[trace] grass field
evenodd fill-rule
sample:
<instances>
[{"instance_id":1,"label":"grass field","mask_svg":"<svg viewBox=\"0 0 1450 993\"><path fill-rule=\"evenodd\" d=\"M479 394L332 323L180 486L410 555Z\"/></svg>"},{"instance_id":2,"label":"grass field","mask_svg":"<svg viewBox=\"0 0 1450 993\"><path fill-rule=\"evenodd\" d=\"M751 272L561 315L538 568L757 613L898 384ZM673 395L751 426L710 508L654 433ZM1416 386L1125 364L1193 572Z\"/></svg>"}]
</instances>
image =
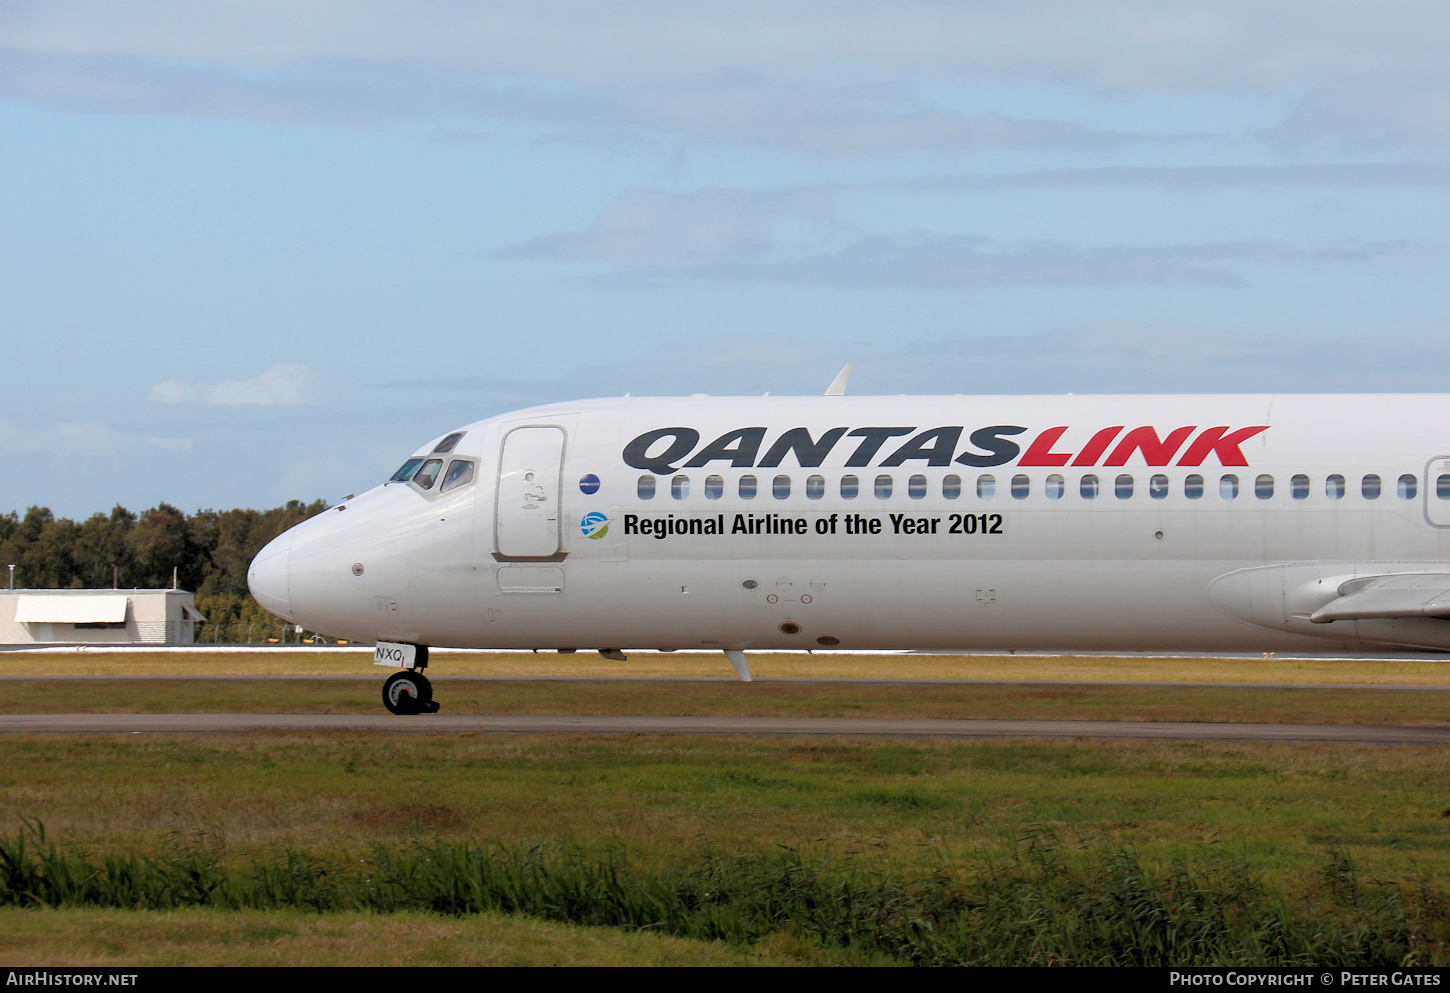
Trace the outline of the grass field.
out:
<instances>
[{"instance_id":1,"label":"grass field","mask_svg":"<svg viewBox=\"0 0 1450 993\"><path fill-rule=\"evenodd\" d=\"M1182 961L1196 947L1214 961L1450 962L1450 754L1440 748L1305 744L1124 741L980 741L658 736L375 735L359 732L261 732L243 735L0 735L0 836L36 818L85 878L102 878L127 860L209 858L234 888L282 858L322 867L355 888L320 911L286 904L119 909L93 897L52 897L52 908L20 907L13 843L0 863L0 956L13 963L829 964L991 960L981 949L1005 949L1011 961ZM440 655L434 685L449 712L998 717L1440 723L1450 701L1442 691L1077 686L885 686L830 684L468 682L445 674L597 671L598 657ZM297 672L369 674L377 680L6 682L5 712L208 711L375 712L383 670L344 656L77 655L0 655L5 672ZM811 656L753 658L762 675L901 675L1009 679L1046 664L1045 678L1312 681L1450 684L1440 663L1315 662ZM616 919L486 896L476 905L414 894L385 913L358 874L394 859L465 863L478 865L536 850L556 853L537 879L565 890L607 877L616 856L628 866ZM799 880L776 865L787 851L813 867L804 896L740 902L725 925L683 905L641 932L637 904L704 883L721 864L746 866L731 892L791 890ZM714 657L651 655L607 667L635 674L721 674ZM817 911L844 901L857 915L847 929ZM911 924L907 910L937 923L930 934ZM191 872L180 862L145 872Z\"/></svg>"},{"instance_id":2,"label":"grass field","mask_svg":"<svg viewBox=\"0 0 1450 993\"><path fill-rule=\"evenodd\" d=\"M707 682L482 682L438 676L434 681L435 695L449 714L732 716L1047 719L1145 721L1199 721L1437 725L1450 720L1450 691L1091 685L902 685ZM327 680L248 678L244 680L132 679L1 683L0 714L139 713L255 713L380 714L381 669L371 679Z\"/></svg>"},{"instance_id":3,"label":"grass field","mask_svg":"<svg viewBox=\"0 0 1450 993\"><path fill-rule=\"evenodd\" d=\"M1333 904L1334 865L1368 885L1388 882L1432 907L1421 959L1442 959L1444 879L1450 878L1450 791L1443 749L1137 742L924 742L626 736L430 736L403 741L358 733L257 735L17 737L4 738L0 824L38 816L54 837L79 850L161 854L195 848L223 851L228 859L260 859L284 847L347 864L380 846L401 850L419 842L617 846L647 873L709 853L772 852L782 845L919 874L943 865L968 874L1029 837L1053 837L1069 855L1129 849L1153 872L1170 876L1173 861L1212 849L1257 869L1272 893L1308 910ZM288 917L281 944L296 944L303 961L330 961L336 947L314 933L353 926L326 914L313 928ZM174 930L163 915L139 915L128 925L153 936L134 939L146 949ZM257 949L220 940L205 961L254 961ZM12 929L0 941L0 954L40 940L43 924ZM787 958L813 962L830 950L786 933ZM599 954L633 956L636 948L619 931ZM207 927L247 929L241 920L214 917ZM546 940L530 961L556 960Z\"/></svg>"},{"instance_id":4,"label":"grass field","mask_svg":"<svg viewBox=\"0 0 1450 993\"><path fill-rule=\"evenodd\" d=\"M1214 681L1434 685L1450 686L1450 661L1415 657L1384 661L1352 659L1205 658L994 656L801 654L747 653L753 674L760 676ZM237 675L375 673L384 671L371 665L371 651L204 651L108 652L88 649L84 651L0 652L0 675L36 673L73 674L233 674ZM609 662L592 651L566 655L551 653L435 653L429 674L608 676L731 676L732 671L721 653L633 653L627 662Z\"/></svg>"},{"instance_id":5,"label":"grass field","mask_svg":"<svg viewBox=\"0 0 1450 993\"><path fill-rule=\"evenodd\" d=\"M912 860L923 846L953 851L996 846L1030 828L1130 844L1151 855L1215 838L1261 856L1275 872L1310 862L1331 843L1397 873L1416 863L1450 877L1450 780L1443 748L1143 742L1033 741L973 742L666 736L376 736L361 732L259 733L241 735L149 736L9 736L0 740L6 759L0 771L0 825L40 817L53 834L89 847L152 850L202 836L225 842L231 852L255 854L277 844L336 854L412 838L589 843L612 838L653 858L697 846L743 848L788 844L894 852Z\"/></svg>"}]
</instances>

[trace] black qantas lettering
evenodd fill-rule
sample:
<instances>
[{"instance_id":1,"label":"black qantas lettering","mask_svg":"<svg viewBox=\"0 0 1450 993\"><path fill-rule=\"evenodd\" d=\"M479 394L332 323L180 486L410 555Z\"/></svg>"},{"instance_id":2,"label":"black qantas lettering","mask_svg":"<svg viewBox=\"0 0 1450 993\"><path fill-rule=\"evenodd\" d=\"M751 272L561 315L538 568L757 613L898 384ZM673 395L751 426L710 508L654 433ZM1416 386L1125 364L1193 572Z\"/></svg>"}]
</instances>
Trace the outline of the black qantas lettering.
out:
<instances>
[{"instance_id":1,"label":"black qantas lettering","mask_svg":"<svg viewBox=\"0 0 1450 993\"><path fill-rule=\"evenodd\" d=\"M1269 425L1158 428L1148 424L1125 430L1125 426L1073 429L1066 424L1039 429L1020 445L1013 438L1030 430L1020 425L994 425L971 430L963 451L958 452L965 427L952 425L922 430L909 426L836 427L824 430L817 439L806 426L787 429L758 457L770 429L764 427L744 427L725 432L699 449L700 431L690 427L669 427L647 431L630 440L623 449L623 460L629 466L660 475L678 472L678 467L705 468L724 462L732 468L778 468L791 454L802 468L819 468L844 437L861 439L844 462L846 468L899 467L915 462L932 467L947 467L953 463L973 467L1003 466L1016 460L1021 467L1122 466L1137 457L1150 466L1202 466L1211 457L1224 466L1248 466L1242 446L1269 429ZM877 461L888 440L910 436Z\"/></svg>"},{"instance_id":2,"label":"black qantas lettering","mask_svg":"<svg viewBox=\"0 0 1450 993\"><path fill-rule=\"evenodd\" d=\"M786 431L771 447L764 458L757 464L761 467L775 467L780 465L786 454L793 451L801 467L812 468L821 466L829 452L847 431L846 427L834 428L825 432L818 441L813 441L808 428L798 427Z\"/></svg>"},{"instance_id":3,"label":"black qantas lettering","mask_svg":"<svg viewBox=\"0 0 1450 993\"><path fill-rule=\"evenodd\" d=\"M916 429L913 427L866 427L850 431L849 436L863 439L846 463L846 467L865 467L871 465L871 461L888 438L908 434Z\"/></svg>"},{"instance_id":4,"label":"black qantas lettering","mask_svg":"<svg viewBox=\"0 0 1450 993\"><path fill-rule=\"evenodd\" d=\"M912 460L925 460L928 466L948 466L952 462L963 428L959 426L934 428L920 433L901 446L889 457L879 464L883 467L895 467Z\"/></svg>"},{"instance_id":5,"label":"black qantas lettering","mask_svg":"<svg viewBox=\"0 0 1450 993\"><path fill-rule=\"evenodd\" d=\"M985 450L990 454L980 455L970 451L964 452L954 460L959 464L976 467L989 467L1002 465L1011 461L1020 453L1020 448L1017 444L1001 436L1021 434L1027 430L1024 426L997 425L973 431L969 437L970 446Z\"/></svg>"},{"instance_id":6,"label":"black qantas lettering","mask_svg":"<svg viewBox=\"0 0 1450 993\"><path fill-rule=\"evenodd\" d=\"M666 474L676 471L672 463L680 459L693 450L699 439L699 431L686 427L672 427L649 431L631 440L624 448L623 457L626 465L660 474ZM664 451L652 456L648 452L665 438L673 439Z\"/></svg>"},{"instance_id":7,"label":"black qantas lettering","mask_svg":"<svg viewBox=\"0 0 1450 993\"><path fill-rule=\"evenodd\" d=\"M703 467L714 461L728 461L733 468L753 466L762 440L768 428L764 427L750 427L728 432L706 446L684 465L689 468Z\"/></svg>"}]
</instances>

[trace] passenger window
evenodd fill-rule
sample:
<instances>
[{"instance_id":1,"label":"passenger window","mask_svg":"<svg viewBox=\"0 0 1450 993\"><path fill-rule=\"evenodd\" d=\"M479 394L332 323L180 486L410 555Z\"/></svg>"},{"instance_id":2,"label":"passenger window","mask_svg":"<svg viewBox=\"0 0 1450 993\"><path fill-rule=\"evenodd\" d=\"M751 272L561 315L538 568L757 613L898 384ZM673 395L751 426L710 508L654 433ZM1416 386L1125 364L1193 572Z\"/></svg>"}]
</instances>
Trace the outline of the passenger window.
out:
<instances>
[{"instance_id":1,"label":"passenger window","mask_svg":"<svg viewBox=\"0 0 1450 993\"><path fill-rule=\"evenodd\" d=\"M748 474L740 477L738 485L738 494L741 499L749 500L756 498L758 485L756 476Z\"/></svg>"},{"instance_id":2,"label":"passenger window","mask_svg":"<svg viewBox=\"0 0 1450 993\"><path fill-rule=\"evenodd\" d=\"M1402 474L1397 481L1397 494L1400 499L1407 500L1414 499L1417 493L1417 476L1410 474Z\"/></svg>"},{"instance_id":3,"label":"passenger window","mask_svg":"<svg viewBox=\"0 0 1450 993\"><path fill-rule=\"evenodd\" d=\"M774 477L772 484L772 495L775 499L782 500L786 499L790 496L791 490L791 476L781 474Z\"/></svg>"},{"instance_id":4,"label":"passenger window","mask_svg":"<svg viewBox=\"0 0 1450 993\"><path fill-rule=\"evenodd\" d=\"M431 489L436 481L443 464L441 459L430 459L425 462L413 480L422 489Z\"/></svg>"},{"instance_id":5,"label":"passenger window","mask_svg":"<svg viewBox=\"0 0 1450 993\"><path fill-rule=\"evenodd\" d=\"M466 485L474 479L474 462L466 460L455 460L450 463L439 492L448 492L453 489Z\"/></svg>"},{"instance_id":6,"label":"passenger window","mask_svg":"<svg viewBox=\"0 0 1450 993\"><path fill-rule=\"evenodd\" d=\"M1149 486L1149 494L1150 498L1157 500L1165 499L1168 495L1169 491L1169 481L1166 475L1160 474L1155 474L1150 477Z\"/></svg>"},{"instance_id":7,"label":"passenger window","mask_svg":"<svg viewBox=\"0 0 1450 993\"><path fill-rule=\"evenodd\" d=\"M1332 500L1339 500L1345 495L1346 489L1346 484L1344 476L1337 474L1332 474L1326 477L1326 496Z\"/></svg>"},{"instance_id":8,"label":"passenger window","mask_svg":"<svg viewBox=\"0 0 1450 993\"><path fill-rule=\"evenodd\" d=\"M808 499L815 500L823 499L825 492L825 481L823 476L817 475L812 475L807 478L806 485L806 495Z\"/></svg>"},{"instance_id":9,"label":"passenger window","mask_svg":"<svg viewBox=\"0 0 1450 993\"><path fill-rule=\"evenodd\" d=\"M1255 497L1262 500L1273 498L1275 482L1273 476L1268 474L1262 474L1256 477L1254 491Z\"/></svg>"},{"instance_id":10,"label":"passenger window","mask_svg":"<svg viewBox=\"0 0 1450 993\"><path fill-rule=\"evenodd\" d=\"M637 482L637 495L639 499L647 500L651 499L655 496L656 488L656 481L654 475L642 475Z\"/></svg>"},{"instance_id":11,"label":"passenger window","mask_svg":"<svg viewBox=\"0 0 1450 993\"><path fill-rule=\"evenodd\" d=\"M959 475L953 474L948 474L943 478L942 485L942 495L944 499L954 500L959 499L961 492L961 479Z\"/></svg>"},{"instance_id":12,"label":"passenger window","mask_svg":"<svg viewBox=\"0 0 1450 993\"><path fill-rule=\"evenodd\" d=\"M1437 477L1436 484L1436 495L1438 499L1446 500L1450 500L1450 474L1442 474Z\"/></svg>"},{"instance_id":13,"label":"passenger window","mask_svg":"<svg viewBox=\"0 0 1450 993\"><path fill-rule=\"evenodd\" d=\"M432 454L447 454L453 452L457 444L464 436L465 432L457 432L448 435L439 442L437 446L432 450Z\"/></svg>"},{"instance_id":14,"label":"passenger window","mask_svg":"<svg viewBox=\"0 0 1450 993\"><path fill-rule=\"evenodd\" d=\"M723 495L724 484L722 476L717 475L710 475L706 477L704 484L704 495L707 500L719 500Z\"/></svg>"},{"instance_id":15,"label":"passenger window","mask_svg":"<svg viewBox=\"0 0 1450 993\"><path fill-rule=\"evenodd\" d=\"M674 500L684 500L689 496L690 482L689 476L681 474L674 477L671 482L671 495Z\"/></svg>"},{"instance_id":16,"label":"passenger window","mask_svg":"<svg viewBox=\"0 0 1450 993\"><path fill-rule=\"evenodd\" d=\"M406 481L412 478L418 467L424 460L420 458L413 458L408 460L391 476L389 481ZM1450 478L1450 477L1440 477L1443 479Z\"/></svg>"},{"instance_id":17,"label":"passenger window","mask_svg":"<svg viewBox=\"0 0 1450 993\"><path fill-rule=\"evenodd\" d=\"M843 499L853 499L857 497L859 493L859 478L853 474L847 474L842 477L840 483L840 494Z\"/></svg>"},{"instance_id":18,"label":"passenger window","mask_svg":"<svg viewBox=\"0 0 1450 993\"><path fill-rule=\"evenodd\" d=\"M1204 480L1202 476L1198 474L1190 474L1184 478L1184 496L1189 499L1197 500L1203 496L1204 488Z\"/></svg>"},{"instance_id":19,"label":"passenger window","mask_svg":"<svg viewBox=\"0 0 1450 993\"><path fill-rule=\"evenodd\" d=\"M1012 476L1010 491L1013 498L1019 500L1027 498L1030 492L1030 481L1028 476L1020 474Z\"/></svg>"},{"instance_id":20,"label":"passenger window","mask_svg":"<svg viewBox=\"0 0 1450 993\"><path fill-rule=\"evenodd\" d=\"M877 498L886 499L891 497L893 489L893 479L891 475L885 474L881 474L876 477L874 483L874 494Z\"/></svg>"},{"instance_id":21,"label":"passenger window","mask_svg":"<svg viewBox=\"0 0 1450 993\"><path fill-rule=\"evenodd\" d=\"M1132 475L1128 474L1121 474L1116 477L1115 484L1115 496L1119 499L1128 499L1132 497L1134 489L1134 479Z\"/></svg>"},{"instance_id":22,"label":"passenger window","mask_svg":"<svg viewBox=\"0 0 1450 993\"><path fill-rule=\"evenodd\" d=\"M1379 476L1375 474L1366 474L1362 480L1362 496L1366 499L1377 499L1381 493L1381 480Z\"/></svg>"},{"instance_id":23,"label":"passenger window","mask_svg":"<svg viewBox=\"0 0 1450 993\"><path fill-rule=\"evenodd\" d=\"M976 485L976 493L978 498L983 499L990 499L994 496L995 490L995 476L988 474L983 474L978 477Z\"/></svg>"},{"instance_id":24,"label":"passenger window","mask_svg":"<svg viewBox=\"0 0 1450 993\"><path fill-rule=\"evenodd\" d=\"M1308 498L1310 486L1310 481L1307 475L1300 474L1296 474L1291 477L1291 497L1295 500L1303 500Z\"/></svg>"},{"instance_id":25,"label":"passenger window","mask_svg":"<svg viewBox=\"0 0 1450 993\"><path fill-rule=\"evenodd\" d=\"M1081 477L1080 484L1080 496L1084 499L1094 499L1098 497L1100 490L1099 478L1095 475L1090 474Z\"/></svg>"},{"instance_id":26,"label":"passenger window","mask_svg":"<svg viewBox=\"0 0 1450 993\"><path fill-rule=\"evenodd\" d=\"M1239 490L1239 478L1233 474L1226 474L1221 477L1220 484L1220 494L1223 499L1234 499L1238 496Z\"/></svg>"},{"instance_id":27,"label":"passenger window","mask_svg":"<svg viewBox=\"0 0 1450 993\"><path fill-rule=\"evenodd\" d=\"M908 496L912 499L922 499L926 496L927 490L927 480L924 475L916 474L910 477L908 483Z\"/></svg>"},{"instance_id":28,"label":"passenger window","mask_svg":"<svg viewBox=\"0 0 1450 993\"><path fill-rule=\"evenodd\" d=\"M1055 500L1061 499L1065 492L1065 479L1061 475L1055 474L1051 474L1046 478L1045 485L1045 493L1047 498Z\"/></svg>"}]
</instances>

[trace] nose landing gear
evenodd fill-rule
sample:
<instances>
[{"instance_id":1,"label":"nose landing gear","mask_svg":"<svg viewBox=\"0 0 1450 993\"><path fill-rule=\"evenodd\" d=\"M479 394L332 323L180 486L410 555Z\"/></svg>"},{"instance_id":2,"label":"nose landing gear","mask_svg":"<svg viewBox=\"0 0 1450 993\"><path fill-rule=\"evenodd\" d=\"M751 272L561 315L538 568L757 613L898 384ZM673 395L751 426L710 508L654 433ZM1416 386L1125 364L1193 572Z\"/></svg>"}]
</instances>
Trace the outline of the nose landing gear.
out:
<instances>
[{"instance_id":1,"label":"nose landing gear","mask_svg":"<svg viewBox=\"0 0 1450 993\"><path fill-rule=\"evenodd\" d=\"M404 669L390 676L383 685L382 696L384 705L389 712L396 715L412 715L439 712L439 704L433 700L431 682L418 670Z\"/></svg>"}]
</instances>

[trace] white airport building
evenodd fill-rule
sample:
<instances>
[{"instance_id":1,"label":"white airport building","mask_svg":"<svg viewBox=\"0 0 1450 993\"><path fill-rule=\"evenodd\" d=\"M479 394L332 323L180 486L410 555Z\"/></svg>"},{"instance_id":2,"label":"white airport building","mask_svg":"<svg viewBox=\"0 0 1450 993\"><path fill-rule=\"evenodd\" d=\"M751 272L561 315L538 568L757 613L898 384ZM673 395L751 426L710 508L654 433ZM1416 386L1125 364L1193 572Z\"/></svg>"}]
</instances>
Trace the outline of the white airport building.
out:
<instances>
[{"instance_id":1,"label":"white airport building","mask_svg":"<svg viewBox=\"0 0 1450 993\"><path fill-rule=\"evenodd\" d=\"M0 590L0 645L58 644L131 645L192 645L195 624L206 619L196 610L194 593L176 589L24 590Z\"/></svg>"}]
</instances>

